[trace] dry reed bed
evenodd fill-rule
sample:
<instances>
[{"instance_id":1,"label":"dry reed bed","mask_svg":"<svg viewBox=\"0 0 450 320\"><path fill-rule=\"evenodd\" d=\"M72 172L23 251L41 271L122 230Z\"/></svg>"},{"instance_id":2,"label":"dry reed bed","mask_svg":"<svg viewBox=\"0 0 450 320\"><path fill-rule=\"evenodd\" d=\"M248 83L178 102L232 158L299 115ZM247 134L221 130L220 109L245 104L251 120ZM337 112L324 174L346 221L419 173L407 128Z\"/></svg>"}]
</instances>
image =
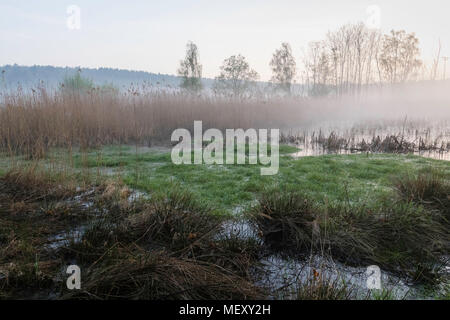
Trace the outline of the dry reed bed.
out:
<instances>
[{"instance_id":1,"label":"dry reed bed","mask_svg":"<svg viewBox=\"0 0 450 320\"><path fill-rule=\"evenodd\" d=\"M0 104L0 150L11 155L19 153L35 157L43 156L50 147L62 147L70 149L74 147L88 148L108 144L134 144L151 145L155 143L169 142L171 134L177 128L192 129L194 120L202 120L204 129L211 128L276 128L288 130L292 128L306 128L321 122L337 123L341 121L350 121L356 124L370 121L383 125L387 122L407 117L409 123L401 123L397 126L400 130L378 140L374 132L370 135L373 141L357 145L347 140L358 133L342 136L338 133L334 136L322 135L318 131L314 138L324 145L333 148L344 146L372 150L397 149L408 150L412 148L429 149L448 149L449 145L433 143L427 133L417 135L417 126L408 125L412 119L424 119L424 107L427 111L427 126L433 121L449 119L448 106L449 100L446 88L432 88L408 85L404 88L376 90L366 97L329 97L315 98L293 97L273 97L266 99L252 99L242 100L211 95L194 95L181 91L151 91L131 89L124 93L99 91L94 89L87 91L48 91L40 86L30 94L15 91L10 93L1 93ZM412 135L401 129L416 130L414 147L402 140L396 142L393 136L398 139ZM376 129L376 126L369 126L367 130ZM290 139L299 139L303 138L298 136ZM449 130L446 124L444 130Z\"/></svg>"},{"instance_id":2,"label":"dry reed bed","mask_svg":"<svg viewBox=\"0 0 450 320\"><path fill-rule=\"evenodd\" d=\"M104 94L95 91L81 94L57 92L49 95L44 89L33 95L16 94L5 96L0 108L0 149L11 154L20 153L40 157L51 147L62 147L69 148L77 146L83 148L109 144L122 144L137 143L147 145L159 140L169 142L172 131L178 128L192 129L194 120L203 120L203 128L239 128L280 127L288 124L286 114L291 115L291 120L300 117L298 106L307 102L299 101L275 100L268 102L249 100L243 101L214 97L199 97L184 93L174 93L160 92L149 95L131 94Z\"/></svg>"}]
</instances>

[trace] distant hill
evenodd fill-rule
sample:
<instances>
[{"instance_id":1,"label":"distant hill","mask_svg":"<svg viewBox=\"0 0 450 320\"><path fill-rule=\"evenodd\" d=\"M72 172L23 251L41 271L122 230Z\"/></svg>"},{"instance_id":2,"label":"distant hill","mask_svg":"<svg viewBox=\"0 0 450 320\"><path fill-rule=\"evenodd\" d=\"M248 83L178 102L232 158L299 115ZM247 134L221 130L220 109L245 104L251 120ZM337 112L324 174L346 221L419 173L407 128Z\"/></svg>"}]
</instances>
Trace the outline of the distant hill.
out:
<instances>
[{"instance_id":1,"label":"distant hill","mask_svg":"<svg viewBox=\"0 0 450 320\"><path fill-rule=\"evenodd\" d=\"M145 83L157 88L178 88L181 80L181 78L175 75L159 74L142 71L136 71L123 69L105 68L92 68L41 66L21 66L16 64L0 66L0 92L5 89L10 90L14 90L20 87L25 91L37 86L42 82L47 89L57 89L65 77L75 75L81 68L81 76L90 79L98 86L105 85L112 85L121 91L125 91L133 85L138 86ZM403 87L412 87L417 86L437 89L443 87L449 88L450 83L450 79L448 80L438 80L434 81L426 80L394 85L398 88ZM294 83L291 88L293 94L303 96L308 95L308 89L307 85L303 84ZM206 90L211 89L215 79L202 78L202 82ZM270 83L261 81L257 85L262 91L270 91ZM379 89L379 84L370 84L368 89Z\"/></svg>"},{"instance_id":2,"label":"distant hill","mask_svg":"<svg viewBox=\"0 0 450 320\"><path fill-rule=\"evenodd\" d=\"M62 82L65 77L73 75L80 69L82 77L90 79L97 85L111 84L122 90L129 88L132 84L137 85L145 82L157 87L178 87L180 82L180 77L174 75L158 74L141 71L108 68L79 68L65 67L43 66L20 66L16 64L10 65L0 66L0 87L12 89L16 88L20 85L25 90L37 86L40 82L44 83L45 87L55 89ZM212 79L203 79L204 87L210 87L213 81Z\"/></svg>"},{"instance_id":3,"label":"distant hill","mask_svg":"<svg viewBox=\"0 0 450 320\"><path fill-rule=\"evenodd\" d=\"M139 86L145 83L157 88L178 88L182 78L175 75L159 74L142 71L136 71L123 69L105 68L56 67L54 66L22 66L15 64L0 66L0 92L5 89L13 91L20 87L23 91L27 91L38 86L42 82L45 88L53 90L58 88L63 81L65 77L75 75L80 69L82 77L92 80L94 84L99 86L106 85L111 85L124 92L132 86ZM300 95L304 95L306 91L305 85L299 84L292 84L292 90L293 94ZM206 78L202 78L203 85L207 92L211 92L214 83L214 79ZM258 88L263 91L270 91L270 83L262 81L257 81Z\"/></svg>"}]
</instances>

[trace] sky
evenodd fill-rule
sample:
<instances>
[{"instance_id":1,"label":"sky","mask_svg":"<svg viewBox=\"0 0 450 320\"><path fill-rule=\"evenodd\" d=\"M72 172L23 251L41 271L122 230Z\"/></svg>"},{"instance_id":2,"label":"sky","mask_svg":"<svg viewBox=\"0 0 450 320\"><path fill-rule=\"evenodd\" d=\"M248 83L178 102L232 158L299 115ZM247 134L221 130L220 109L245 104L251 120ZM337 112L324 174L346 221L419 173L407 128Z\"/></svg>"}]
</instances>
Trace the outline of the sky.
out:
<instances>
[{"instance_id":1,"label":"sky","mask_svg":"<svg viewBox=\"0 0 450 320\"><path fill-rule=\"evenodd\" d=\"M79 1L73 0L43 1L0 0L0 64L75 66L96 68L103 67L137 70L174 75L184 54L187 41L192 41L198 45L204 76L213 78L218 75L220 66L224 59L234 54L243 54L253 68L260 74L261 80L269 80L271 75L269 62L274 51L284 42L290 42L298 66L302 65L302 57L309 42L323 39L329 30L335 30L344 24L351 23L373 21L373 12L367 9L374 5L380 12L379 27L384 32L394 29L404 29L409 32L415 32L419 39L423 58L429 62L436 55L439 39L442 44L441 55L450 57L450 0L429 0L425 1L411 0L260 0L190 0L170 0L158 1L130 0L126 1L102 0ZM71 6L79 9L79 13L70 10Z\"/></svg>"}]
</instances>

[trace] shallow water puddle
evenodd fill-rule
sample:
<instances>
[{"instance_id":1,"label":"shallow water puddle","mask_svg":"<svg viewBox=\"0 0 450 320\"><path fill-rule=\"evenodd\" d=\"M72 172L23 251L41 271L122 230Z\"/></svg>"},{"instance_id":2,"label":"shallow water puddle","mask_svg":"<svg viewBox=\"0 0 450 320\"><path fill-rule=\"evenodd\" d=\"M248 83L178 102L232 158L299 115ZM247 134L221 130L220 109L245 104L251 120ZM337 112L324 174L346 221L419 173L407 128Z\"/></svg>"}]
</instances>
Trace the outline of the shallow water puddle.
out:
<instances>
[{"instance_id":1,"label":"shallow water puddle","mask_svg":"<svg viewBox=\"0 0 450 320\"><path fill-rule=\"evenodd\" d=\"M71 243L79 243L90 225L88 224L83 224L72 228L48 237L47 249L55 250L68 245ZM108 209L100 209L95 206L94 200L88 197L95 195L95 189L93 188L66 201L66 204L79 206L90 213L94 214L94 222L96 217L99 217L103 214L108 214ZM147 193L132 189L128 195L127 200L130 204L141 199L150 198ZM89 223L93 223L92 219Z\"/></svg>"},{"instance_id":2,"label":"shallow water puddle","mask_svg":"<svg viewBox=\"0 0 450 320\"><path fill-rule=\"evenodd\" d=\"M252 239L256 239L260 240L258 235L256 231L247 220L241 220L237 221L227 221L222 224L221 229L222 229L217 238L218 240L227 238L232 237L242 240Z\"/></svg>"},{"instance_id":3,"label":"shallow water puddle","mask_svg":"<svg viewBox=\"0 0 450 320\"><path fill-rule=\"evenodd\" d=\"M370 292L367 287L367 281L370 274L367 273L367 266L353 267L334 261L330 258L317 254L312 254L308 257L296 258L280 254L270 253L259 259L259 265L255 266L253 273L254 281L256 285L268 288L273 292L272 299L286 299L295 298L295 290L315 277L319 276L332 282L334 281L345 285L360 298L370 298ZM388 272L381 270L381 292L389 292L392 297L396 299L407 299L426 298L421 293L421 287L411 285L401 278L394 275ZM253 239L262 241L259 234L248 220L243 219L239 220L227 221L222 225L222 232L218 239L225 239L228 237L235 237L242 240ZM449 266L446 270L450 270Z\"/></svg>"},{"instance_id":4,"label":"shallow water puddle","mask_svg":"<svg viewBox=\"0 0 450 320\"><path fill-rule=\"evenodd\" d=\"M62 247L67 246L71 243L79 243L82 239L83 236L87 229L87 225L82 225L68 231L64 231L50 237L48 239L49 245L48 243L47 248L54 250L58 249Z\"/></svg>"},{"instance_id":5,"label":"shallow water puddle","mask_svg":"<svg viewBox=\"0 0 450 320\"><path fill-rule=\"evenodd\" d=\"M350 267L319 255L313 255L303 260L299 260L284 257L274 254L260 260L262 267L255 274L256 284L265 287L271 288L275 293L282 296L275 296L272 298L295 298L295 291L297 287L310 281L316 277L320 277L330 282L334 282L344 285L358 297L363 298L367 297L368 292L367 285L368 276L366 267ZM401 279L381 270L381 289L387 291L391 292L393 297L400 299L411 298L417 295L417 290L409 286Z\"/></svg>"}]
</instances>

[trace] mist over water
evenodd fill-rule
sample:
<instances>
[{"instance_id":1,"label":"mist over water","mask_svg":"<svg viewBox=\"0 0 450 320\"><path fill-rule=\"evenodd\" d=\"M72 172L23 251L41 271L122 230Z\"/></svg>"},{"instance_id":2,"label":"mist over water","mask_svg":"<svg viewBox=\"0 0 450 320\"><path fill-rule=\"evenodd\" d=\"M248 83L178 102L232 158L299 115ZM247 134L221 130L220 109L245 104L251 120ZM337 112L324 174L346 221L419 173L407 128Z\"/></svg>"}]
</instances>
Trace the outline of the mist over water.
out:
<instances>
[{"instance_id":1,"label":"mist over water","mask_svg":"<svg viewBox=\"0 0 450 320\"><path fill-rule=\"evenodd\" d=\"M368 151L375 152L380 151L396 153L413 153L432 158L450 160L449 152L450 144L450 82L446 81L436 82L411 83L402 85L373 88L359 96L315 98L310 99L307 103L308 107L304 108L299 107L298 124L293 123L293 117L285 116L290 119L282 131L287 141L300 147L301 151L294 155L298 157L307 156L314 156L331 153L347 154ZM382 150L373 143L380 144L386 137L392 137L399 144L404 142L408 144L406 148L386 149Z\"/></svg>"}]
</instances>

